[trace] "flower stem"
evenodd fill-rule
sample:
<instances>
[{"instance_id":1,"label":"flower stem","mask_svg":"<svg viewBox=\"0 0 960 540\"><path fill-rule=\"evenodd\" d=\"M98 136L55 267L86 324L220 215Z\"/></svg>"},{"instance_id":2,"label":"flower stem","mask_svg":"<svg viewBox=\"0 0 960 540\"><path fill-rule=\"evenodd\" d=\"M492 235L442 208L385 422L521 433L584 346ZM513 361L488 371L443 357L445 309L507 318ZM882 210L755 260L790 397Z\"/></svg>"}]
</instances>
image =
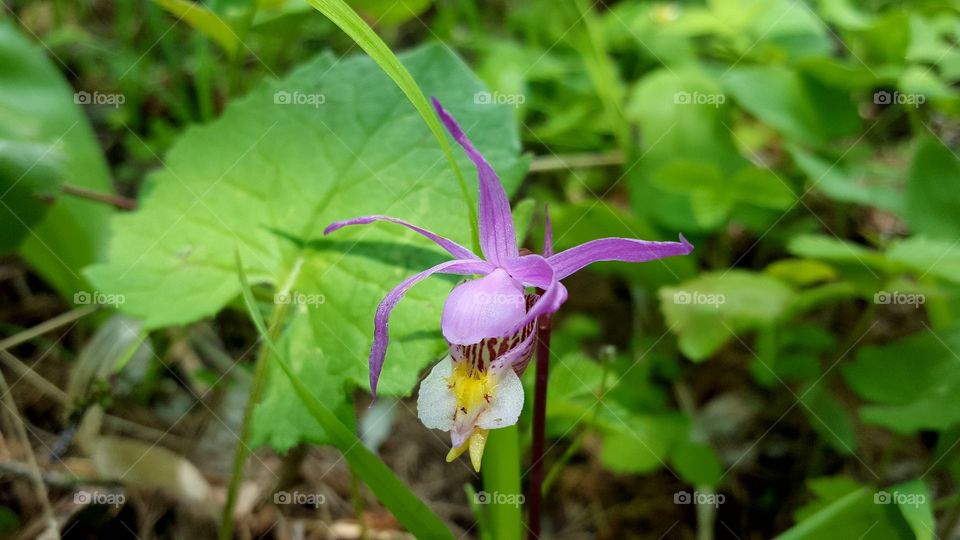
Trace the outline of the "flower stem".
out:
<instances>
[{"instance_id":1,"label":"flower stem","mask_svg":"<svg viewBox=\"0 0 960 540\"><path fill-rule=\"evenodd\" d=\"M233 525L235 506L247 459L250 453L248 443L250 439L253 412L262 397L266 384L268 371L268 362L272 352L265 342L261 347L256 361L251 389L244 411L241 429L234 455L230 480L228 486L226 501L223 511L219 532L219 540L229 540L233 535ZM272 314L268 334L271 340L278 339L286 311L287 304L278 304Z\"/></svg>"},{"instance_id":2,"label":"flower stem","mask_svg":"<svg viewBox=\"0 0 960 540\"><path fill-rule=\"evenodd\" d=\"M540 535L542 487L544 477L543 468L543 462L545 446L545 419L551 332L552 328L550 315L539 318L537 333L536 362L536 374L533 410L533 431L531 477L528 490L529 494L527 498L528 508L528 527L530 539L539 539Z\"/></svg>"}]
</instances>

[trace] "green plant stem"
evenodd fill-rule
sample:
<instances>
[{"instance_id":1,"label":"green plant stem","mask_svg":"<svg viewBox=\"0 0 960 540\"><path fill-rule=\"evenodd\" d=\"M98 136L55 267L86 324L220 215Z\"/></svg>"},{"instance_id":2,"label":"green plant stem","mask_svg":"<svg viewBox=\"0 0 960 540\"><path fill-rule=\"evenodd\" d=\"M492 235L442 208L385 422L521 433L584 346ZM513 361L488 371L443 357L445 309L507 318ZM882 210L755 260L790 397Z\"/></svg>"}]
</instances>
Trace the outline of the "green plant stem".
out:
<instances>
[{"instance_id":1,"label":"green plant stem","mask_svg":"<svg viewBox=\"0 0 960 540\"><path fill-rule=\"evenodd\" d=\"M253 412L262 397L266 384L268 369L268 360L272 353L271 349L264 343L261 347L256 361L251 391L244 412L240 435L234 454L231 476L228 488L226 501L223 512L219 535L220 540L229 540L233 533L233 516L240 483L242 479L246 461L250 452L248 444L250 436ZM269 340L275 341L279 335L288 304L277 304L271 315L268 331Z\"/></svg>"},{"instance_id":2,"label":"green plant stem","mask_svg":"<svg viewBox=\"0 0 960 540\"><path fill-rule=\"evenodd\" d=\"M247 48L244 41L253 25L258 7L259 2L253 1L243 17L236 26L235 30L238 40L236 50L229 56L227 70L228 72L226 93L228 98L235 95L240 95L244 92L241 85L243 61L246 56L244 50Z\"/></svg>"},{"instance_id":3,"label":"green plant stem","mask_svg":"<svg viewBox=\"0 0 960 540\"><path fill-rule=\"evenodd\" d=\"M210 44L207 37L200 32L193 35L196 59L195 90L198 107L198 116L202 122L208 122L214 118L214 94L212 86L212 73L213 65Z\"/></svg>"},{"instance_id":4,"label":"green plant stem","mask_svg":"<svg viewBox=\"0 0 960 540\"><path fill-rule=\"evenodd\" d=\"M349 465L351 490L351 494L355 516L360 527L360 540L367 540L368 536L368 532L366 522L363 515L363 501L360 490L359 479L357 474L352 465Z\"/></svg>"},{"instance_id":5,"label":"green plant stem","mask_svg":"<svg viewBox=\"0 0 960 540\"><path fill-rule=\"evenodd\" d=\"M520 506L521 497L519 433L517 425L504 428L491 430L486 444L481 471L486 499L477 501L487 510L486 521L488 529L485 533L491 538L499 540L520 540L522 525Z\"/></svg>"},{"instance_id":6,"label":"green plant stem","mask_svg":"<svg viewBox=\"0 0 960 540\"><path fill-rule=\"evenodd\" d=\"M714 534L717 510L716 506L707 504L696 504L697 540L714 540ZM677 381L674 386L675 394L680 408L693 424L693 430L701 430L698 424L696 406L691 390L683 381ZM708 485L696 485L697 492L705 493L711 495L715 495L715 487ZM772 345L775 352L775 340Z\"/></svg>"}]
</instances>

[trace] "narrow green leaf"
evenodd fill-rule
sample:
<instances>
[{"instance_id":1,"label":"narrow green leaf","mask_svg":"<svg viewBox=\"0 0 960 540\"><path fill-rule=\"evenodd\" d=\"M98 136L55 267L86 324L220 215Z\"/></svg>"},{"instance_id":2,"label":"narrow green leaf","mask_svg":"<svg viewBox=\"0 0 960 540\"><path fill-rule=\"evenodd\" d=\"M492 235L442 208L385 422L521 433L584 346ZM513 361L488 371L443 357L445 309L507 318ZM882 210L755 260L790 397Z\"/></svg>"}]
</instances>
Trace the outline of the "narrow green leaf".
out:
<instances>
[{"instance_id":1,"label":"narrow green leaf","mask_svg":"<svg viewBox=\"0 0 960 540\"><path fill-rule=\"evenodd\" d=\"M934 531L936 527L929 489L922 479L918 478L894 487L894 500L914 534L917 540L933 540L936 535Z\"/></svg>"},{"instance_id":2,"label":"narrow green leaf","mask_svg":"<svg viewBox=\"0 0 960 540\"><path fill-rule=\"evenodd\" d=\"M236 53L240 41L238 36L230 26L215 13L198 3L186 0L152 0L156 4L180 20L187 22L191 27L204 34L213 40L232 56Z\"/></svg>"},{"instance_id":3,"label":"narrow green leaf","mask_svg":"<svg viewBox=\"0 0 960 540\"><path fill-rule=\"evenodd\" d=\"M288 377L295 391L313 417L323 426L333 443L342 453L358 476L366 483L379 499L415 537L429 539L454 538L444 524L380 459L366 448L353 432L342 423L333 412L318 400L295 375L282 351L269 337L266 325L257 307L241 261L239 251L235 251L235 257L242 295L250 316L264 342L273 354L273 358Z\"/></svg>"},{"instance_id":4,"label":"narrow green leaf","mask_svg":"<svg viewBox=\"0 0 960 540\"><path fill-rule=\"evenodd\" d=\"M491 538L508 540L513 539L519 540L522 536L521 507L524 500L521 490L520 477L519 435L516 425L490 431L483 460L482 472L484 491L476 494L476 502L487 507L486 521L489 530L483 532Z\"/></svg>"},{"instance_id":5,"label":"narrow green leaf","mask_svg":"<svg viewBox=\"0 0 960 540\"><path fill-rule=\"evenodd\" d=\"M307 0L308 3L323 14L339 27L370 56L397 85L417 110L436 138L458 180L459 185L468 208L472 235L477 243L478 237L476 207L460 168L457 163L440 122L416 81L386 44L364 20L348 5L342 0Z\"/></svg>"},{"instance_id":6,"label":"narrow green leaf","mask_svg":"<svg viewBox=\"0 0 960 540\"><path fill-rule=\"evenodd\" d=\"M849 515L858 512L860 507L870 502L871 493L865 488L860 488L841 497L781 535L776 540L797 540L815 538L831 528L839 521L850 520Z\"/></svg>"}]
</instances>

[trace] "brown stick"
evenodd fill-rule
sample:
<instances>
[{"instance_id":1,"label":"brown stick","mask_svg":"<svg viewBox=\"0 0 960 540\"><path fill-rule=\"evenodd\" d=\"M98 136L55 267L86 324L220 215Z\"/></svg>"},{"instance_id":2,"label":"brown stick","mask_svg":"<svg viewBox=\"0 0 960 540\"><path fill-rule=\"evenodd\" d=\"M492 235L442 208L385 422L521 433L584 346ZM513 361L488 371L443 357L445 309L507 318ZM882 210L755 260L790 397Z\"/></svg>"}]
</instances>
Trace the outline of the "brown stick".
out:
<instances>
[{"instance_id":1,"label":"brown stick","mask_svg":"<svg viewBox=\"0 0 960 540\"><path fill-rule=\"evenodd\" d=\"M61 191L66 194L102 203L109 204L117 208L127 210L134 210L137 206L137 202L133 199L113 194L93 191L77 186L66 184L61 185Z\"/></svg>"}]
</instances>

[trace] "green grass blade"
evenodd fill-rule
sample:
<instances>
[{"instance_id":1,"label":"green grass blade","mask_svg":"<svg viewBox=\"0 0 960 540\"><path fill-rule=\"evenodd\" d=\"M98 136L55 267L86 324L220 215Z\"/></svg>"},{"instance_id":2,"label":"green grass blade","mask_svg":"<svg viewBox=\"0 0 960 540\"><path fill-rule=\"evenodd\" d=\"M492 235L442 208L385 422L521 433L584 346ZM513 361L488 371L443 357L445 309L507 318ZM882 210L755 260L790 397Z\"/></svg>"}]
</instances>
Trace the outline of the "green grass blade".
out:
<instances>
[{"instance_id":1,"label":"green grass blade","mask_svg":"<svg viewBox=\"0 0 960 540\"><path fill-rule=\"evenodd\" d=\"M398 86L418 112L436 138L456 176L468 208L470 225L474 242L478 242L476 205L452 151L439 120L430 104L413 78L389 47L363 19L348 5L342 0L307 0L307 2L333 22L367 53Z\"/></svg>"},{"instance_id":2,"label":"green grass blade","mask_svg":"<svg viewBox=\"0 0 960 540\"><path fill-rule=\"evenodd\" d=\"M202 5L191 1L183 0L153 0L153 2L171 14L186 22L191 26L214 40L231 56L236 54L239 43L239 38L226 22L215 13Z\"/></svg>"},{"instance_id":3,"label":"green grass blade","mask_svg":"<svg viewBox=\"0 0 960 540\"><path fill-rule=\"evenodd\" d=\"M283 353L275 344L267 332L267 328L255 302L238 251L235 255L242 295L250 316L266 346L273 352L272 357L288 377L296 392L311 414L324 429L356 473L370 488L379 499L394 515L404 527L417 538L428 539L453 539L452 535L441 520L374 454L367 449L353 432L339 420L333 412L318 400L295 375Z\"/></svg>"}]
</instances>

